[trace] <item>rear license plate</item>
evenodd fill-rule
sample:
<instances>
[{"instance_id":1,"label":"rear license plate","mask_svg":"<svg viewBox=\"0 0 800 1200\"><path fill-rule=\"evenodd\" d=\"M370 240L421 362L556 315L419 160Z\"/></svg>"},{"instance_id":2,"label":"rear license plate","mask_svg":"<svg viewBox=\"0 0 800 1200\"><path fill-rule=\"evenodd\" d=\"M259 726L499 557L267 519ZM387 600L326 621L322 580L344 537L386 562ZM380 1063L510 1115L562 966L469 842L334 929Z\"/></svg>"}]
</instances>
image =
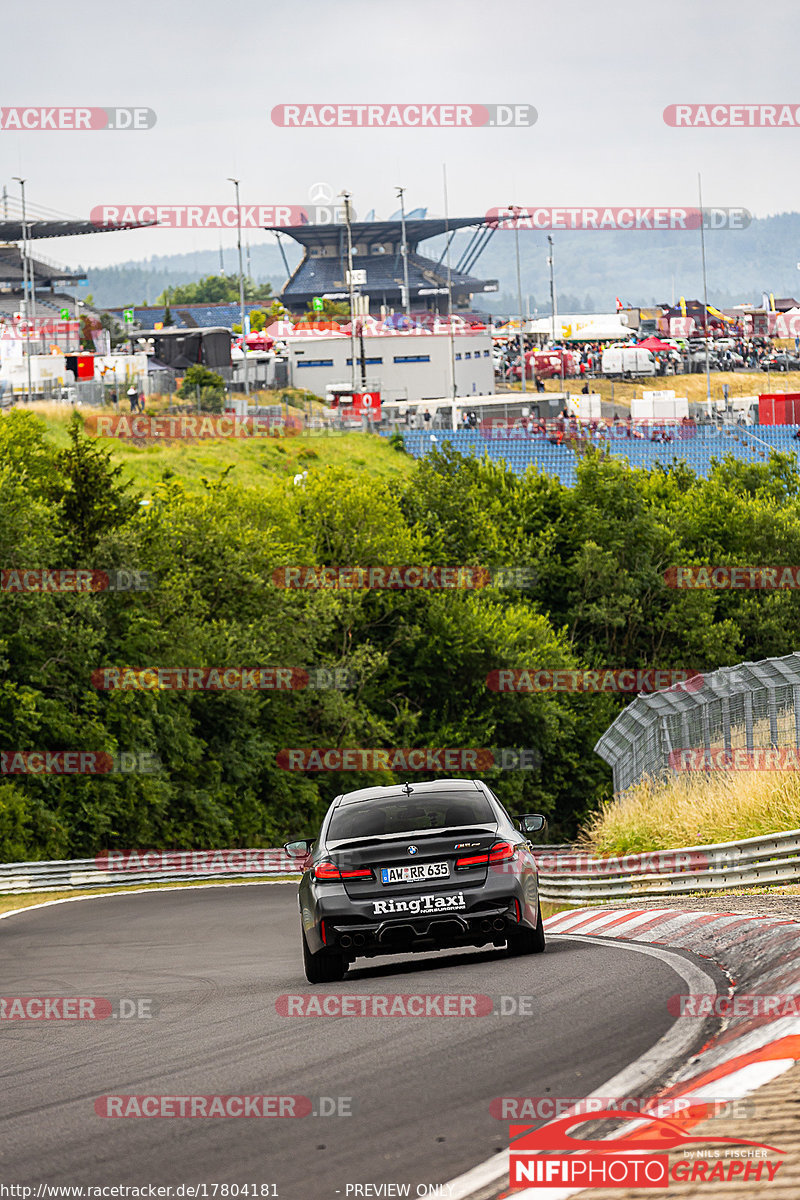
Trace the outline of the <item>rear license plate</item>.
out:
<instances>
[{"instance_id":1,"label":"rear license plate","mask_svg":"<svg viewBox=\"0 0 800 1200\"><path fill-rule=\"evenodd\" d=\"M419 863L385 867L380 869L381 883L386 884L395 884L415 882L429 879L448 878L450 873L448 862L435 862L433 863Z\"/></svg>"}]
</instances>

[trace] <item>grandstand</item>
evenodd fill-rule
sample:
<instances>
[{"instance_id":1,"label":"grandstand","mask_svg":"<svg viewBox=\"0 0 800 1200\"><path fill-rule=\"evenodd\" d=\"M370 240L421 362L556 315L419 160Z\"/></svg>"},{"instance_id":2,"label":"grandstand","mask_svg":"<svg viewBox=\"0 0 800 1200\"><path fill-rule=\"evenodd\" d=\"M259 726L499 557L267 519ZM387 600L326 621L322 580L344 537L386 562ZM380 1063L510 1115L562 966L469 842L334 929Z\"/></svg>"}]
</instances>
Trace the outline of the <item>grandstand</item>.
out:
<instances>
[{"instance_id":1,"label":"grandstand","mask_svg":"<svg viewBox=\"0 0 800 1200\"><path fill-rule=\"evenodd\" d=\"M230 329L234 323L240 323L241 313L239 302L231 303L197 304L170 304L171 325L179 329L210 328L224 327ZM165 324L166 306L144 306L134 308L135 321L144 328L153 329L156 324ZM249 302L244 305L247 315L255 310L267 311L273 302L274 301ZM112 308L105 310L122 321L123 308Z\"/></svg>"},{"instance_id":2,"label":"grandstand","mask_svg":"<svg viewBox=\"0 0 800 1200\"><path fill-rule=\"evenodd\" d=\"M410 218L405 222L408 252L409 304L417 310L444 312L448 306L448 274L446 252L456 232L471 228L473 233L457 258L454 252L449 275L454 309L470 309L473 294L498 292L498 281L475 278L470 272L495 230L482 218L457 218L446 223L444 219ZM304 248L303 258L280 293L281 302L293 313L305 311L315 297L342 300L348 299L346 230L344 225L308 225L289 227L268 227L268 231L290 237ZM382 309L402 309L404 280L401 220L352 222L353 270L365 272L356 290L369 298L370 312L380 315ZM419 242L448 233L448 244L436 259L418 252Z\"/></svg>"},{"instance_id":3,"label":"grandstand","mask_svg":"<svg viewBox=\"0 0 800 1200\"><path fill-rule=\"evenodd\" d=\"M698 426L694 436L679 437L668 443L623 437L595 439L592 444L602 446L611 458L628 461L631 468L651 469L658 465L666 468L680 459L700 477L708 478L713 459L720 460L728 454L748 463L766 462L772 452L796 453L800 445L795 438L798 426L746 426ZM491 461L504 461L513 472L522 475L530 465L569 486L576 483L576 465L579 453L573 446L552 444L542 437L512 436L501 438L487 435L476 429L404 431L404 441L407 451L416 458L424 457L433 447L441 450L446 441L465 456L488 456Z\"/></svg>"}]
</instances>

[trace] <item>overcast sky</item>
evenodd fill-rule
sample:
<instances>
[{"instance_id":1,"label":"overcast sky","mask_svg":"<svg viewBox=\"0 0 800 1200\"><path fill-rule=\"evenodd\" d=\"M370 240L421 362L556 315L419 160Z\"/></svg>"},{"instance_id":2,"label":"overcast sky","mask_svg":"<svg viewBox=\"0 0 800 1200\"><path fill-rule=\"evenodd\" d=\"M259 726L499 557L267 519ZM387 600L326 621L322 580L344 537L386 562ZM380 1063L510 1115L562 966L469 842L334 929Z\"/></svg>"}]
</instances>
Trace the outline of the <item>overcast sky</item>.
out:
<instances>
[{"instance_id":1,"label":"overcast sky","mask_svg":"<svg viewBox=\"0 0 800 1200\"><path fill-rule=\"evenodd\" d=\"M482 1L304 0L303 4L169 0L160 5L77 7L54 0L39 0L33 8L13 4L3 14L3 106L136 105L156 110L157 124L148 131L0 131L0 182L18 195L12 176L24 176L29 203L84 218L99 204L230 204L234 189L225 177L240 176L242 204L304 204L314 182L350 190L358 216L389 217L396 209L395 186L405 186L407 208L426 207L431 215L443 213L442 164L446 162L451 216L481 214L491 207L509 205L694 205L697 200L697 172L702 170L705 204L746 207L757 217L797 208L800 128L669 128L661 115L673 103L800 103L796 58L800 11L786 4L774 13L747 0L683 0L647 5L591 0L507 0L495 6ZM531 103L539 117L533 128L429 129L279 128L270 115L278 103ZM216 231L153 229L39 243L43 254L65 264L99 265L220 245ZM223 245L234 245L236 234L222 233ZM268 239L254 230L250 243Z\"/></svg>"}]
</instances>

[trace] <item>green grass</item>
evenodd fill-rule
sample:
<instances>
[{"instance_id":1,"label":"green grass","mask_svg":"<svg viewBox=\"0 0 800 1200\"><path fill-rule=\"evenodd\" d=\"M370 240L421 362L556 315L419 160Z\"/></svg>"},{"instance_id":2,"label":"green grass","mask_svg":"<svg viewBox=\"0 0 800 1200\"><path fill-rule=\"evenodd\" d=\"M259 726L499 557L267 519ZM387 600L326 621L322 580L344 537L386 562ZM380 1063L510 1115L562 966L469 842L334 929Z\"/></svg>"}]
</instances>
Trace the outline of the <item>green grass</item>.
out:
<instances>
[{"instance_id":1,"label":"green grass","mask_svg":"<svg viewBox=\"0 0 800 1200\"><path fill-rule=\"evenodd\" d=\"M355 467L382 480L393 480L408 476L415 460L391 447L385 438L372 434L355 431L344 433L314 432L297 436L178 441L141 445L120 438L101 438L101 443L111 449L113 459L122 465L124 474L146 496L150 496L166 476L177 478L189 492L203 492L203 478L213 484L229 466L228 481L237 487L254 489L284 478L289 485L296 472L307 470L311 474L329 467ZM71 412L65 409L63 414L48 406L42 416L51 442L62 448L68 444L67 427Z\"/></svg>"}]
</instances>

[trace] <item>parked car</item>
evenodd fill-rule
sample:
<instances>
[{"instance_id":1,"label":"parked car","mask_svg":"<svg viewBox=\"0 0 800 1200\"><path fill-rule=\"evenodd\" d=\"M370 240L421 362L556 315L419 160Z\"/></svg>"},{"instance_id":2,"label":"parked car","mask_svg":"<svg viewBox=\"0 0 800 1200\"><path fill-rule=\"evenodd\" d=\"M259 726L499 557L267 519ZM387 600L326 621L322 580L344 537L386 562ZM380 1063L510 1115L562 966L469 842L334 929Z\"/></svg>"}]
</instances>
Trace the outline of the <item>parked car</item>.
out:
<instances>
[{"instance_id":1,"label":"parked car","mask_svg":"<svg viewBox=\"0 0 800 1200\"><path fill-rule=\"evenodd\" d=\"M786 352L779 352L769 356L762 361L760 365L762 371L774 371L781 372L792 371L800 369L800 357Z\"/></svg>"},{"instance_id":2,"label":"parked car","mask_svg":"<svg viewBox=\"0 0 800 1200\"><path fill-rule=\"evenodd\" d=\"M602 372L604 376L618 376L622 377L643 376L655 376L657 372L657 366L652 352L639 347L617 346L606 349L602 355Z\"/></svg>"},{"instance_id":3,"label":"parked car","mask_svg":"<svg viewBox=\"0 0 800 1200\"><path fill-rule=\"evenodd\" d=\"M544 379L556 377L573 378L579 374L580 358L576 352L557 347L547 351L528 351L525 356L526 362L526 380L535 378ZM520 368L518 362L512 369L512 378L520 379Z\"/></svg>"}]
</instances>

